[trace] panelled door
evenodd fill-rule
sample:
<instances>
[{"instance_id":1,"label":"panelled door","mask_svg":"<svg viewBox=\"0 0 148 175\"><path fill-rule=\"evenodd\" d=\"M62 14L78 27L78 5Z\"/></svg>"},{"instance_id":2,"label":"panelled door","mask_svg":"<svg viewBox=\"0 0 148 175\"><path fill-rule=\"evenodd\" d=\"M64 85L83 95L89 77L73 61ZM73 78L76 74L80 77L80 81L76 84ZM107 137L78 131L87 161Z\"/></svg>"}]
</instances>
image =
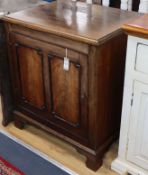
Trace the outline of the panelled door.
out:
<instances>
[{"instance_id":1,"label":"panelled door","mask_svg":"<svg viewBox=\"0 0 148 175\"><path fill-rule=\"evenodd\" d=\"M68 51L69 55L66 59L66 62L62 55L55 55L49 52L48 56L49 62L49 68L51 96L51 116L50 120L59 128L64 128L68 132L70 131L74 133L79 137L81 135L86 136L88 131L87 126L88 122L87 115L87 82L88 84L87 77L87 57L82 54L77 53L71 54L72 51ZM68 66L65 69L64 66Z\"/></svg>"},{"instance_id":2,"label":"panelled door","mask_svg":"<svg viewBox=\"0 0 148 175\"><path fill-rule=\"evenodd\" d=\"M128 149L127 158L130 161L147 170L148 170L148 84L145 84L141 82L135 81L134 86L134 94L133 105L131 111L131 115L129 137Z\"/></svg>"},{"instance_id":3,"label":"panelled door","mask_svg":"<svg viewBox=\"0 0 148 175\"><path fill-rule=\"evenodd\" d=\"M11 72L13 88L14 100L15 106L17 110L20 110L26 113L30 113L35 119L37 118L41 120L42 120L41 114L42 115L46 115L45 119L47 119L47 115L48 107L46 96L46 88L45 90L46 85L44 77L44 66L45 62L43 50L41 48L37 47L30 42L30 43L24 38L18 36L14 34L10 35L11 41L10 49L11 53L10 60Z\"/></svg>"},{"instance_id":4,"label":"panelled door","mask_svg":"<svg viewBox=\"0 0 148 175\"><path fill-rule=\"evenodd\" d=\"M70 137L75 137L85 142L87 140L88 132L88 118L87 114L88 91L87 61L87 56L78 52L71 50L67 49L67 59L66 56L66 48L61 47L35 40L19 34L11 34L11 48L12 56L10 60L12 78L13 86L13 93L14 93L16 109L22 112L24 112L31 117L39 122L40 122L59 132Z\"/></svg>"}]
</instances>

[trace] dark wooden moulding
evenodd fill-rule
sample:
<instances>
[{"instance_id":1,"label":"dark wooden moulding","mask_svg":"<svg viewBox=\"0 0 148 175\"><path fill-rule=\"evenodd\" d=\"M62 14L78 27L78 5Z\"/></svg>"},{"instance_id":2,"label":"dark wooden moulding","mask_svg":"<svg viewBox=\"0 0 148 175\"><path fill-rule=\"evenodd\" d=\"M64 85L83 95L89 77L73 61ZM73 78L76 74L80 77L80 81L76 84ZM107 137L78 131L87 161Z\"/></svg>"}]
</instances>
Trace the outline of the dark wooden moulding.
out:
<instances>
[{"instance_id":1,"label":"dark wooden moulding","mask_svg":"<svg viewBox=\"0 0 148 175\"><path fill-rule=\"evenodd\" d=\"M14 120L16 127L22 129L25 124L31 124L52 134L71 144L81 153L87 157L86 164L88 168L96 171L102 164L102 159L104 154L112 143L117 137L119 133L124 72L127 36L122 33L121 25L129 20L138 16L138 14L129 12L126 13L117 9L108 8L95 5L91 6L87 6L83 3L77 3L77 8L73 9L70 4L60 3L55 2L48 5L44 5L28 10L12 14L3 18L5 25L6 36L8 49L6 53L6 45L3 43L5 55L0 56L1 66L1 89L3 109L3 125L6 126L10 121ZM68 57L70 61L70 66L69 71L63 70L63 65L66 47L68 50ZM70 21L71 9L75 10ZM5 54L8 53L8 58ZM91 16L90 9L87 8L91 8ZM59 12L60 7L60 16Z\"/></svg>"},{"instance_id":2,"label":"dark wooden moulding","mask_svg":"<svg viewBox=\"0 0 148 175\"><path fill-rule=\"evenodd\" d=\"M2 106L3 117L3 121L2 122L4 126L8 126L6 125L13 120L12 113L13 108L12 93L12 87L10 81L10 74L8 61L7 46L6 39L6 35L5 31L4 22L2 21L0 21L0 91Z\"/></svg>"}]
</instances>

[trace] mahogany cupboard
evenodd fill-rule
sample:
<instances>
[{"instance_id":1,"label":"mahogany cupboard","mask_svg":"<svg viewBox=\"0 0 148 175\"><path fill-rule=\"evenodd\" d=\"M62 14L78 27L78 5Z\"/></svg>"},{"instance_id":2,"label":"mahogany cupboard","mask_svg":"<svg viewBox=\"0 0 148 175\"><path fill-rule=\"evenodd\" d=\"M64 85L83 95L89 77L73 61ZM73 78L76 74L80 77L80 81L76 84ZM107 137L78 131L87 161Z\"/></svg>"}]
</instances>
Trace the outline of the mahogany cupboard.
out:
<instances>
[{"instance_id":1,"label":"mahogany cupboard","mask_svg":"<svg viewBox=\"0 0 148 175\"><path fill-rule=\"evenodd\" d=\"M4 115L3 124L7 125L11 120L10 116L13 115L16 127L21 128L28 123L36 126L74 145L76 149L87 157L86 164L89 168L96 170L101 166L103 155L109 146L117 137L120 125L120 116L121 108L123 79L126 45L126 37L121 30L121 25L126 22L131 18L137 17L138 13L119 11L121 10L95 5L87 5L81 2L74 4L67 2L59 2L58 1L50 4L42 5L34 8L9 15L3 18L5 24L9 57L9 69L6 73L10 72L11 81L8 92L12 92L11 100L11 104L5 103L3 106ZM7 92L4 90L2 94L4 100L8 96ZM11 110L6 116L7 106L11 106Z\"/></svg>"}]
</instances>

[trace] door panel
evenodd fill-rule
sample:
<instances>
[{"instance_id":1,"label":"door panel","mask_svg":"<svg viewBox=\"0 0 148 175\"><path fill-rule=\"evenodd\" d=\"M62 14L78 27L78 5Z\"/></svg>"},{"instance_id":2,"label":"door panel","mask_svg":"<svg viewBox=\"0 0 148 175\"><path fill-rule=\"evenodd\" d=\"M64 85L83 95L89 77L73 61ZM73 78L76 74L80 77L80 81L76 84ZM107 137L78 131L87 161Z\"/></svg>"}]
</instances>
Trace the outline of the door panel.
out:
<instances>
[{"instance_id":1,"label":"door panel","mask_svg":"<svg viewBox=\"0 0 148 175\"><path fill-rule=\"evenodd\" d=\"M129 144L127 158L130 161L147 170L148 170L148 127L148 85L136 81L134 85L134 97L133 106L131 112L130 132L129 135Z\"/></svg>"},{"instance_id":2,"label":"door panel","mask_svg":"<svg viewBox=\"0 0 148 175\"><path fill-rule=\"evenodd\" d=\"M148 64L148 45L142 44L137 44L137 49L136 58L135 67L136 71L140 71L138 72L143 73L147 75L148 75L148 68L147 70Z\"/></svg>"},{"instance_id":3,"label":"door panel","mask_svg":"<svg viewBox=\"0 0 148 175\"><path fill-rule=\"evenodd\" d=\"M19 73L20 78L21 90L21 95L23 99L26 102L38 108L43 108L45 104L44 103L44 97L43 82L42 63L42 55L40 55L38 51L32 48L28 48L28 47L17 44L17 48L16 46L17 52L17 57Z\"/></svg>"},{"instance_id":4,"label":"door panel","mask_svg":"<svg viewBox=\"0 0 148 175\"><path fill-rule=\"evenodd\" d=\"M55 57L53 60L52 58L50 62L51 74L52 96L52 113L56 115L59 119L64 120L69 123L73 125L77 125L79 122L79 113L80 111L79 106L79 100L80 92L79 94L80 84L80 73L79 69L76 64L71 62L70 65L70 70L68 71L63 70L63 61L61 58Z\"/></svg>"},{"instance_id":5,"label":"door panel","mask_svg":"<svg viewBox=\"0 0 148 175\"><path fill-rule=\"evenodd\" d=\"M88 81L87 76L87 58L85 55L81 54L77 54L77 57L69 58L70 62L69 70L64 70L63 66L64 64L64 58L56 55L54 54L50 54L48 55L49 61L49 71L50 78L51 100L51 119L50 119L54 125L59 127L57 128L62 128L68 132L69 132L73 134L78 136L76 137L84 137L88 136L88 121L87 114L88 116L87 108L88 110L87 104L88 88L87 90L88 84L87 86Z\"/></svg>"},{"instance_id":6,"label":"door panel","mask_svg":"<svg viewBox=\"0 0 148 175\"><path fill-rule=\"evenodd\" d=\"M42 118L44 117L40 116L39 112L48 111L46 101L45 87L43 63L43 52L32 45L27 44L29 43L22 42L18 39L12 35L12 39L11 50L12 53L10 61L11 69L11 74L13 87L14 101L15 105L18 110L24 110L29 113L34 114L36 113L39 116L36 118Z\"/></svg>"}]
</instances>

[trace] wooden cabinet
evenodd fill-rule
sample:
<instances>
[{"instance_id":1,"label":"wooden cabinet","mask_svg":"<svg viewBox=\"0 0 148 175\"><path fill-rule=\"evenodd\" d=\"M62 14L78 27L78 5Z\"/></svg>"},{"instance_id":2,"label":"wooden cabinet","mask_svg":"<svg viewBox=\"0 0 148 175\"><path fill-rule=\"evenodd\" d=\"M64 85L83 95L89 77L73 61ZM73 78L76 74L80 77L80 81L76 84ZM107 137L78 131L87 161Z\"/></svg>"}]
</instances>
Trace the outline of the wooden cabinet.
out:
<instances>
[{"instance_id":1,"label":"wooden cabinet","mask_svg":"<svg viewBox=\"0 0 148 175\"><path fill-rule=\"evenodd\" d=\"M140 24L148 24L144 22L148 20L148 15L145 15L133 23L129 24L124 27L129 34L128 39L127 58L126 65L126 69L124 91L124 95L122 116L121 131L120 138L119 151L118 158L112 163L112 168L120 174L129 173L133 175L137 174L142 175L148 175L148 133L147 135L148 129L148 71L148 39L147 41L148 32L147 27ZM134 27L138 25L140 29L139 31Z\"/></svg>"},{"instance_id":2,"label":"wooden cabinet","mask_svg":"<svg viewBox=\"0 0 148 175\"><path fill-rule=\"evenodd\" d=\"M86 4L81 2L76 3L74 10L71 3L59 1L44 5L28 10L12 14L3 18L6 27L11 83L9 90L12 94L12 112L16 126L22 129L24 124L32 124L74 145L76 149L87 157L86 164L89 168L96 170L101 166L103 155L110 145L117 137L120 125L120 117L122 97L122 91L126 44L126 37L121 30L121 24L128 20L137 16L137 13L129 12L125 13L117 9L108 8L96 5L92 5L86 6ZM9 123L4 116L4 124L7 125ZM59 16L59 7L61 10ZM111 23L115 24L114 28ZM7 96L4 92L3 96Z\"/></svg>"}]
</instances>

